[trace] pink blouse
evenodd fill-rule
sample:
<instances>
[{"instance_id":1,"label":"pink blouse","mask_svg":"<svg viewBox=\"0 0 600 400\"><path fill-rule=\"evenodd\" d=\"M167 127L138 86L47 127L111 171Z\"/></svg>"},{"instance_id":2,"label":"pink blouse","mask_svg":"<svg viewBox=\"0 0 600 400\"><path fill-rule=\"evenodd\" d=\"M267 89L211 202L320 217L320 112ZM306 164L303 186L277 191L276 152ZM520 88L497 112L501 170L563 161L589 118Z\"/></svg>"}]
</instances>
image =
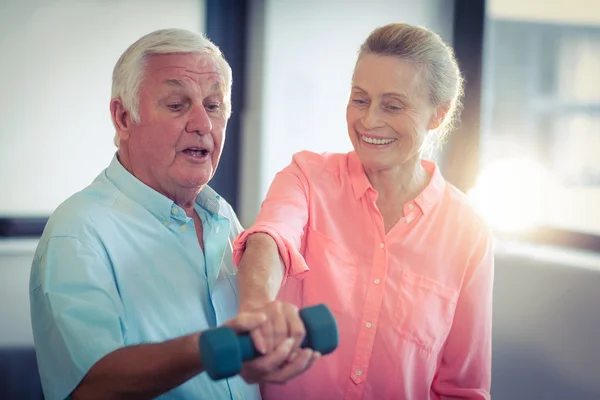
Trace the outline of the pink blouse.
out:
<instances>
[{"instance_id":1,"label":"pink blouse","mask_svg":"<svg viewBox=\"0 0 600 400\"><path fill-rule=\"evenodd\" d=\"M287 271L278 298L304 307L320 303L327 303L337 319L340 335L340 346L332 354L322 357L313 368L284 385L266 385L262 388L264 400L325 399L490 399L492 295L494 263L491 232L469 204L466 196L446 182L434 162L422 160L422 165L433 175L430 183L420 195L404 205L404 217L385 235L382 217L376 205L377 194L371 185L356 154L320 154L301 152L294 155L292 163L276 175L254 225L239 236L234 244L234 263L239 263L248 234L259 232L269 233L276 241Z\"/></svg>"}]
</instances>

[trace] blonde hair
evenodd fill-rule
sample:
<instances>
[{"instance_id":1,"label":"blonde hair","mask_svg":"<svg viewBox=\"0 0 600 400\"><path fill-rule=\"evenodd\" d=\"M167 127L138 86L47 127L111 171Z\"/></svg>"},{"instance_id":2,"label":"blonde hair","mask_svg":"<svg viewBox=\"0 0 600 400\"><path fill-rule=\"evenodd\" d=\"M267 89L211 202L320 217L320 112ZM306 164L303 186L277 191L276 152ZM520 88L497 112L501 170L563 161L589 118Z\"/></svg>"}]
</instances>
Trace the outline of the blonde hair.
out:
<instances>
[{"instance_id":1,"label":"blonde hair","mask_svg":"<svg viewBox=\"0 0 600 400\"><path fill-rule=\"evenodd\" d=\"M145 65L149 57L156 54L179 53L196 53L213 57L224 75L225 81L225 98L226 116L229 117L231 112L231 94L232 74L231 69L219 48L203 35L183 29L161 29L145 35L132 44L120 57L113 70L111 98L120 98L124 106L129 112L134 123L139 123L140 119L139 110L139 88L143 78ZM119 136L116 132L113 143L119 148Z\"/></svg>"},{"instance_id":2,"label":"blonde hair","mask_svg":"<svg viewBox=\"0 0 600 400\"><path fill-rule=\"evenodd\" d=\"M436 107L449 103L450 107L443 122L437 130L438 134L437 140L440 145L446 136L454 127L454 123L458 121L463 93L463 79L452 48L444 43L439 35L426 28L403 23L391 23L373 30L360 48L358 59L367 54L397 57L408 62L419 64L423 66L423 76L428 92L430 102Z\"/></svg>"}]
</instances>

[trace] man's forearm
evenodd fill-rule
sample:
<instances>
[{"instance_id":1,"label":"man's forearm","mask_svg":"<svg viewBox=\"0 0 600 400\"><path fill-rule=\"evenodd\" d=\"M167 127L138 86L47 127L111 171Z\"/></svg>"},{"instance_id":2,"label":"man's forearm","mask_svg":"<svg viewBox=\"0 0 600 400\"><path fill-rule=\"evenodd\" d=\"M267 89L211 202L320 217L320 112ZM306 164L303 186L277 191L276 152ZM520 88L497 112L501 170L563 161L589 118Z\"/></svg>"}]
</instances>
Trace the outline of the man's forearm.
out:
<instances>
[{"instance_id":1,"label":"man's forearm","mask_svg":"<svg viewBox=\"0 0 600 400\"><path fill-rule=\"evenodd\" d=\"M284 265L279 254L277 245L270 235L263 233L256 233L249 236L246 242L246 246L243 254L240 260L237 277L240 302L240 311L245 311L253 308L262 306L266 303L274 300L278 293L284 276Z\"/></svg>"},{"instance_id":2,"label":"man's forearm","mask_svg":"<svg viewBox=\"0 0 600 400\"><path fill-rule=\"evenodd\" d=\"M146 399L156 397L178 386L203 371L198 344L199 333L178 338L162 343L137 345L121 348L105 356L93 366L73 393L73 399Z\"/></svg>"}]
</instances>

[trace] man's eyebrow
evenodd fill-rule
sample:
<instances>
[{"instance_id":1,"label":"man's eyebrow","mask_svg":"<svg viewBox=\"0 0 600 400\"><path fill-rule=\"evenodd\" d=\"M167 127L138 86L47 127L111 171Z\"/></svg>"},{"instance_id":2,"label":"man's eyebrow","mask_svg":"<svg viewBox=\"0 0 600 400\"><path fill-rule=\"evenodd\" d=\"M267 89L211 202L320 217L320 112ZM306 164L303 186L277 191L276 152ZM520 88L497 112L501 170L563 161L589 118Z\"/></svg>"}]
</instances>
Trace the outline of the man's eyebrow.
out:
<instances>
[{"instance_id":1,"label":"man's eyebrow","mask_svg":"<svg viewBox=\"0 0 600 400\"><path fill-rule=\"evenodd\" d=\"M182 80L176 79L168 79L164 81L164 83L170 86L185 87L185 85Z\"/></svg>"},{"instance_id":2,"label":"man's eyebrow","mask_svg":"<svg viewBox=\"0 0 600 400\"><path fill-rule=\"evenodd\" d=\"M211 90L214 92L219 92L224 93L225 91L224 85L222 82L216 81L215 81L211 87Z\"/></svg>"},{"instance_id":3,"label":"man's eyebrow","mask_svg":"<svg viewBox=\"0 0 600 400\"><path fill-rule=\"evenodd\" d=\"M186 89L187 87L186 83L182 80L174 78L170 78L163 81L163 83L169 86L178 88L182 89ZM210 89L213 93L213 94L217 93L223 95L225 94L225 86L222 82L216 81L211 85Z\"/></svg>"}]
</instances>

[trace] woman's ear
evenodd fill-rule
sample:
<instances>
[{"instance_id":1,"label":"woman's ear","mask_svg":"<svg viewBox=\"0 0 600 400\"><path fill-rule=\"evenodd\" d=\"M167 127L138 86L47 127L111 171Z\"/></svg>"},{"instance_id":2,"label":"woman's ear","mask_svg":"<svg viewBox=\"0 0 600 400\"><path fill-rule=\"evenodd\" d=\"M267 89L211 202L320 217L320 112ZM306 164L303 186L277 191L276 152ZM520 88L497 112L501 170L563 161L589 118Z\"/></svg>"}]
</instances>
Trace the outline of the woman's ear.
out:
<instances>
[{"instance_id":1,"label":"woman's ear","mask_svg":"<svg viewBox=\"0 0 600 400\"><path fill-rule=\"evenodd\" d=\"M130 134L130 130L132 125L132 121L128 112L120 98L115 98L111 100L110 106L110 110L111 116L113 123L121 141L127 140Z\"/></svg>"},{"instance_id":2,"label":"woman's ear","mask_svg":"<svg viewBox=\"0 0 600 400\"><path fill-rule=\"evenodd\" d=\"M434 130L438 128L443 122L450 109L450 102L446 102L437 107L435 112L432 116L428 126L428 130Z\"/></svg>"}]
</instances>

